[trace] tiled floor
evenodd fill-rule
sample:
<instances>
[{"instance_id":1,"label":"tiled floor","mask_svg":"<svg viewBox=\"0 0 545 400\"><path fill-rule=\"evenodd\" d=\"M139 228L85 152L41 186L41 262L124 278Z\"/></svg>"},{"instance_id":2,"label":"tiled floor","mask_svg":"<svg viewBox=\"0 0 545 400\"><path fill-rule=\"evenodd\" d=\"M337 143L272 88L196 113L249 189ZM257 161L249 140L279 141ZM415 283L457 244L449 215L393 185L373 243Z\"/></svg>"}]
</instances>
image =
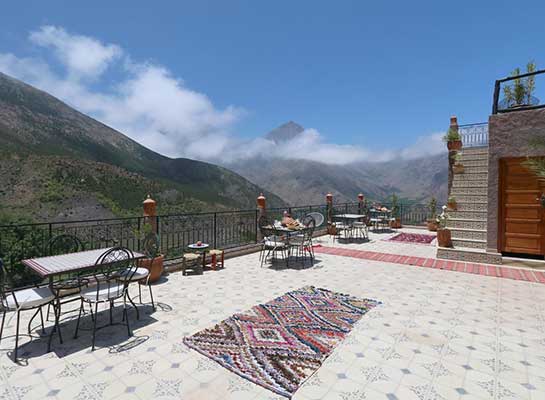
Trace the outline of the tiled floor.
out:
<instances>
[{"instance_id":1,"label":"tiled floor","mask_svg":"<svg viewBox=\"0 0 545 400\"><path fill-rule=\"evenodd\" d=\"M379 299L383 304L366 314L347 338L295 395L293 399L383 399L387 400L440 399L545 399L545 286L541 284L426 268L411 268L401 265L318 253L315 266L285 268L279 264L274 268L260 268L257 254L226 260L226 270L185 277L178 273L172 274L153 289L160 306L157 312L147 315L136 325L134 313L130 314L136 335L127 341L125 328L118 326L98 331L96 352L90 352L90 331L83 331L77 340L70 338L74 322L66 320L62 325L66 343L61 346L55 338L53 353L44 354L45 344L42 339L23 345L24 365L15 365L4 351L0 358L0 399L197 399L280 399L280 397L239 377L183 345L182 337L208 327L233 314L302 286L313 285L358 296ZM342 245L350 248L423 257L434 257L434 246L410 245L383 241L384 235L372 235L372 243ZM5 338L0 345L3 350L11 349L13 339ZM5 335L14 331L14 319L6 326Z\"/></svg>"}]
</instances>

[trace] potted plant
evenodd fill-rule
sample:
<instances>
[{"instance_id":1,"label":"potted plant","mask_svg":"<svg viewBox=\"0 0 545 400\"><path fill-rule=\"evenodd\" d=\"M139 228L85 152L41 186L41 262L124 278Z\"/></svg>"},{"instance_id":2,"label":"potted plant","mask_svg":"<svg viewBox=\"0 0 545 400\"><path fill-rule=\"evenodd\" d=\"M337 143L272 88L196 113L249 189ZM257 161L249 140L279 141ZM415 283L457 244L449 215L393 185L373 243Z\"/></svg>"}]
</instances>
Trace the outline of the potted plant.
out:
<instances>
[{"instance_id":1,"label":"potted plant","mask_svg":"<svg viewBox=\"0 0 545 400\"><path fill-rule=\"evenodd\" d=\"M398 198L396 194L392 194L391 201L391 212L392 218L390 221L390 227L393 229L399 229L402 227L401 223L400 212L400 208Z\"/></svg>"},{"instance_id":2,"label":"potted plant","mask_svg":"<svg viewBox=\"0 0 545 400\"><path fill-rule=\"evenodd\" d=\"M449 216L446 211L448 206L442 206L442 212L437 218L437 242L439 247L452 247L451 231L445 226L448 220Z\"/></svg>"},{"instance_id":3,"label":"potted plant","mask_svg":"<svg viewBox=\"0 0 545 400\"><path fill-rule=\"evenodd\" d=\"M462 143L461 136L458 131L457 128L452 127L451 126L445 135L444 134L443 141L447 143L447 147L449 151L457 151L461 150L462 147Z\"/></svg>"},{"instance_id":4,"label":"potted plant","mask_svg":"<svg viewBox=\"0 0 545 400\"><path fill-rule=\"evenodd\" d=\"M432 197L428 205L430 218L427 221L427 227L429 231L437 231L437 210L436 212L437 205L437 201L435 197Z\"/></svg>"},{"instance_id":5,"label":"potted plant","mask_svg":"<svg viewBox=\"0 0 545 400\"><path fill-rule=\"evenodd\" d=\"M151 224L145 224L142 230L137 231L137 236L141 241L141 247L146 257L138 260L138 266L148 269L150 272L149 282L153 283L160 279L164 270L164 255L159 253L159 239L157 234L153 230Z\"/></svg>"},{"instance_id":6,"label":"potted plant","mask_svg":"<svg viewBox=\"0 0 545 400\"><path fill-rule=\"evenodd\" d=\"M457 209L457 204L455 196L451 195L448 198L448 200L447 205L449 210L456 211Z\"/></svg>"},{"instance_id":7,"label":"potted plant","mask_svg":"<svg viewBox=\"0 0 545 400\"><path fill-rule=\"evenodd\" d=\"M461 152L457 152L454 158L455 161L453 167L453 173L458 174L464 173L465 169L463 164L462 163L462 154Z\"/></svg>"},{"instance_id":8,"label":"potted plant","mask_svg":"<svg viewBox=\"0 0 545 400\"><path fill-rule=\"evenodd\" d=\"M504 98L503 103L505 108L516 108L528 106L536 102L532 95L535 89L535 76L531 76L524 78L515 78L510 85L505 85L503 88ZM531 61L526 65L527 73L531 73L536 71L536 64ZM511 74L512 78L521 75L521 68L516 68Z\"/></svg>"}]
</instances>

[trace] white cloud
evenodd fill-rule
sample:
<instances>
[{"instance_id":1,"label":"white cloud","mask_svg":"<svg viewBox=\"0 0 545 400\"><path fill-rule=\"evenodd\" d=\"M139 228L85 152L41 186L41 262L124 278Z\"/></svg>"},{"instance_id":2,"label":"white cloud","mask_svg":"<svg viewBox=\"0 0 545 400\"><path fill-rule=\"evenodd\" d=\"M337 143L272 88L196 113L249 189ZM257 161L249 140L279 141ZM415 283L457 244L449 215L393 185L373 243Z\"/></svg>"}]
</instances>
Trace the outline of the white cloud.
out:
<instances>
[{"instance_id":1,"label":"white cloud","mask_svg":"<svg viewBox=\"0 0 545 400\"><path fill-rule=\"evenodd\" d=\"M411 158L439 152L444 149L439 134L419 138L415 145L399 151L371 151L359 146L327 143L317 130L308 129L286 143L278 144L263 138L244 141L231 133L235 125L246 112L241 108L232 106L218 109L205 94L192 90L180 79L163 66L147 62L135 62L119 45L103 43L95 38L70 33L60 27L43 26L29 34L29 40L41 52L42 56L27 58L8 53L0 53L0 70L48 92L80 110L124 133L145 146L168 156L196 158L213 162L227 162L259 156L266 157L297 158L335 164L346 164L359 161L382 161L396 157ZM109 68L121 77L114 85L107 85L104 75ZM51 53L54 57L54 62L48 61Z\"/></svg>"}]
</instances>

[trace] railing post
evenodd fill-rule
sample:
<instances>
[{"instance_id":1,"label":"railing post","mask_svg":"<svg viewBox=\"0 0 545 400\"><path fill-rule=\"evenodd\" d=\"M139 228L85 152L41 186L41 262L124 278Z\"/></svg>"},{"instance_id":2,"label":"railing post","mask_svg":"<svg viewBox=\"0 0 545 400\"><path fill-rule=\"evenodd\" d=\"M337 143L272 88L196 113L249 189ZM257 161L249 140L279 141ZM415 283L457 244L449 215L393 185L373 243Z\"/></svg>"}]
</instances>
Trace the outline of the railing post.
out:
<instances>
[{"instance_id":1,"label":"railing post","mask_svg":"<svg viewBox=\"0 0 545 400\"><path fill-rule=\"evenodd\" d=\"M501 81L497 80L495 82L494 93L493 102L492 115L497 114L498 110L499 95L500 89L500 82Z\"/></svg>"},{"instance_id":2,"label":"railing post","mask_svg":"<svg viewBox=\"0 0 545 400\"><path fill-rule=\"evenodd\" d=\"M327 218L327 222L329 226L332 222L333 208L333 195L330 193L329 192L326 196L326 202Z\"/></svg>"},{"instance_id":3,"label":"railing post","mask_svg":"<svg viewBox=\"0 0 545 400\"><path fill-rule=\"evenodd\" d=\"M364 212L364 196L361 192L359 195L358 193L358 214L362 215Z\"/></svg>"},{"instance_id":4,"label":"railing post","mask_svg":"<svg viewBox=\"0 0 545 400\"><path fill-rule=\"evenodd\" d=\"M217 214L218 213L214 212L213 219L213 247L216 248L217 246Z\"/></svg>"},{"instance_id":5,"label":"railing post","mask_svg":"<svg viewBox=\"0 0 545 400\"><path fill-rule=\"evenodd\" d=\"M143 211L144 223L150 224L152 231L159 235L159 226L156 205L156 201L152 199L149 194L146 199L143 203Z\"/></svg>"},{"instance_id":6,"label":"railing post","mask_svg":"<svg viewBox=\"0 0 545 400\"><path fill-rule=\"evenodd\" d=\"M265 217L266 215L266 199L262 192L257 199L256 225L256 242L262 239L259 230L259 225L258 221L261 217Z\"/></svg>"}]
</instances>

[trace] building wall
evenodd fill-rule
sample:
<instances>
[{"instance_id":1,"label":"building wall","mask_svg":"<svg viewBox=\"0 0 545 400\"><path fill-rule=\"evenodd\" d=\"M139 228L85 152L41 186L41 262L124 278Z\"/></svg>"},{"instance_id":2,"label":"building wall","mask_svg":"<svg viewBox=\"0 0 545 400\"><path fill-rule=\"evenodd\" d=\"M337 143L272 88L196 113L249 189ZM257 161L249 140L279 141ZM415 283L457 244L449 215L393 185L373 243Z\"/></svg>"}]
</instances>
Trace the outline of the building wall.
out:
<instances>
[{"instance_id":1,"label":"building wall","mask_svg":"<svg viewBox=\"0 0 545 400\"><path fill-rule=\"evenodd\" d=\"M487 241L487 252L498 252L498 236L499 184L500 180L499 173L500 159L508 157L517 157L545 155L545 150L531 150L528 146L529 139L535 136L545 137L545 109L517 111L510 113L491 115L489 119L489 150L488 183L488 218Z\"/></svg>"}]
</instances>

